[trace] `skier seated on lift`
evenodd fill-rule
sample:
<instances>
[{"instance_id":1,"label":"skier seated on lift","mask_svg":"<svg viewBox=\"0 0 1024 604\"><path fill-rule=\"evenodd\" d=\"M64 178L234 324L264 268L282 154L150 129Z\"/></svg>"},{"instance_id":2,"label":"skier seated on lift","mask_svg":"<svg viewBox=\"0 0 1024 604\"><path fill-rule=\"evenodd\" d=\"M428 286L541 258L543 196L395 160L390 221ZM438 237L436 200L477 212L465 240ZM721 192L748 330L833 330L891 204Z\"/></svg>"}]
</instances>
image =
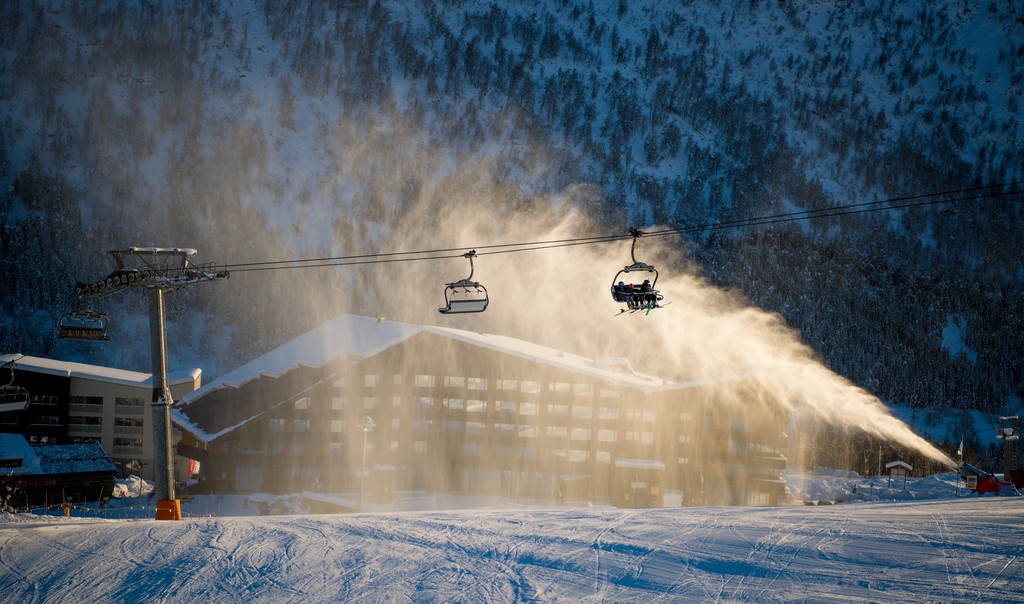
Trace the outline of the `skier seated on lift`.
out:
<instances>
[{"instance_id":1,"label":"skier seated on lift","mask_svg":"<svg viewBox=\"0 0 1024 604\"><path fill-rule=\"evenodd\" d=\"M633 306L633 285L619 281L613 289L613 299L617 302L622 303L624 302L628 304L631 309Z\"/></svg>"},{"instance_id":2,"label":"skier seated on lift","mask_svg":"<svg viewBox=\"0 0 1024 604\"><path fill-rule=\"evenodd\" d=\"M639 289L639 293L638 298L641 306L646 307L653 307L656 303L656 295L653 290L649 280L644 280Z\"/></svg>"}]
</instances>

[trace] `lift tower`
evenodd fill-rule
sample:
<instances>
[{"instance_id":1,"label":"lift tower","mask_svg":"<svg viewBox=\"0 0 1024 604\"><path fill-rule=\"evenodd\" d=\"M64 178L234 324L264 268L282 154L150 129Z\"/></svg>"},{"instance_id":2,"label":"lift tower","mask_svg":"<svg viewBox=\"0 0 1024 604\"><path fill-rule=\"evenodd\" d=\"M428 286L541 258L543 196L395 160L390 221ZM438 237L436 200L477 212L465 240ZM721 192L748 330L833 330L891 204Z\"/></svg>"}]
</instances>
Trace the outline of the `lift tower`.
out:
<instances>
[{"instance_id":1,"label":"lift tower","mask_svg":"<svg viewBox=\"0 0 1024 604\"><path fill-rule=\"evenodd\" d=\"M148 289L150 324L150 346L153 384L152 393L152 416L154 424L155 495L158 501L157 519L180 519L180 511L162 517L162 502L173 502L176 510L174 482L173 449L170 410L173 400L167 385L166 353L164 323L164 293L198 283L229 278L227 270L218 270L212 265L197 265L191 261L198 251L190 248L129 247L125 250L113 250L109 252L116 262L116 269L105 278L93 283L78 283L78 301L104 297L132 288ZM96 340L105 340L106 316L82 309L78 309L61 320L89 318L90 324L79 324L72 328L65 322L58 326L62 337ZM103 332L99 334L101 324Z\"/></svg>"}]
</instances>

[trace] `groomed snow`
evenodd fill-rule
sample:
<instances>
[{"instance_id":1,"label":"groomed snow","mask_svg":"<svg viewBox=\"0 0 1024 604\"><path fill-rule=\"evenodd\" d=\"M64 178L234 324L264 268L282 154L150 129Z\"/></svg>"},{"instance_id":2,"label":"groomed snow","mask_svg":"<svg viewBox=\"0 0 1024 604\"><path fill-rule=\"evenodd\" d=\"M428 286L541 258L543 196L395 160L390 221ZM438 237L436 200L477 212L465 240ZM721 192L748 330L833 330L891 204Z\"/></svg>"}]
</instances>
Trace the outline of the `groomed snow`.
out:
<instances>
[{"instance_id":1,"label":"groomed snow","mask_svg":"<svg viewBox=\"0 0 1024 604\"><path fill-rule=\"evenodd\" d=\"M822 506L668 508L627 510L577 504L533 507L504 503L489 509L325 515L194 517L181 521L111 520L0 514L0 592L8 602L92 601L131 602L516 602L792 602L1024 602L1024 497L958 496L952 474L912 480L908 490L886 490L883 480L823 471L801 476L795 495L814 493L829 501L858 483L860 502ZM275 497L252 495L244 512L255 515L258 502Z\"/></svg>"}]
</instances>

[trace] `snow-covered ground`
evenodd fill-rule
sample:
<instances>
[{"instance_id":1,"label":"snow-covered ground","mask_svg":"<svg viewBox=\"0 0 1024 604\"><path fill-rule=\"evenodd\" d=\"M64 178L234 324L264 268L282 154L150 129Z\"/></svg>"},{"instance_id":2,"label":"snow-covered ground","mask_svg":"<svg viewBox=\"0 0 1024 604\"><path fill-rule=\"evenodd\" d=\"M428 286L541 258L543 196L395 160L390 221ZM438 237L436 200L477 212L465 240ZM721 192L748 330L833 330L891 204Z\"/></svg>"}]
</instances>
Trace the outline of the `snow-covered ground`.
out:
<instances>
[{"instance_id":1,"label":"snow-covered ground","mask_svg":"<svg viewBox=\"0 0 1024 604\"><path fill-rule=\"evenodd\" d=\"M858 499L839 505L793 505L765 508L718 507L627 510L585 505L527 506L503 503L485 509L324 515L190 517L180 522L49 517L23 514L0 516L0 600L12 602L144 601L293 602L411 601L416 602L550 601L729 601L1024 602L1024 497L958 496L953 474L912 480L906 489L888 489L885 482L822 472L803 476L797 499L839 500L857 484ZM221 498L227 509L238 509L235 498ZM244 513L257 513L251 500Z\"/></svg>"}]
</instances>

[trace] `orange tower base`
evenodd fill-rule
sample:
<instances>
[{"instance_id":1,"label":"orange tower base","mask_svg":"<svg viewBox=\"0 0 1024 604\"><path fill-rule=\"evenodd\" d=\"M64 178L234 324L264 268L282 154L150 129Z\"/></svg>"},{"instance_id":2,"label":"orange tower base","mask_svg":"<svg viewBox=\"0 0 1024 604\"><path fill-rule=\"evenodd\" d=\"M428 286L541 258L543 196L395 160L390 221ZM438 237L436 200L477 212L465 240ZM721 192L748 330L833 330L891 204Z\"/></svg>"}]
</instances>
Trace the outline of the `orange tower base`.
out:
<instances>
[{"instance_id":1,"label":"orange tower base","mask_svg":"<svg viewBox=\"0 0 1024 604\"><path fill-rule=\"evenodd\" d=\"M175 499L171 500L157 500L156 516L155 520L181 520L180 500Z\"/></svg>"}]
</instances>

